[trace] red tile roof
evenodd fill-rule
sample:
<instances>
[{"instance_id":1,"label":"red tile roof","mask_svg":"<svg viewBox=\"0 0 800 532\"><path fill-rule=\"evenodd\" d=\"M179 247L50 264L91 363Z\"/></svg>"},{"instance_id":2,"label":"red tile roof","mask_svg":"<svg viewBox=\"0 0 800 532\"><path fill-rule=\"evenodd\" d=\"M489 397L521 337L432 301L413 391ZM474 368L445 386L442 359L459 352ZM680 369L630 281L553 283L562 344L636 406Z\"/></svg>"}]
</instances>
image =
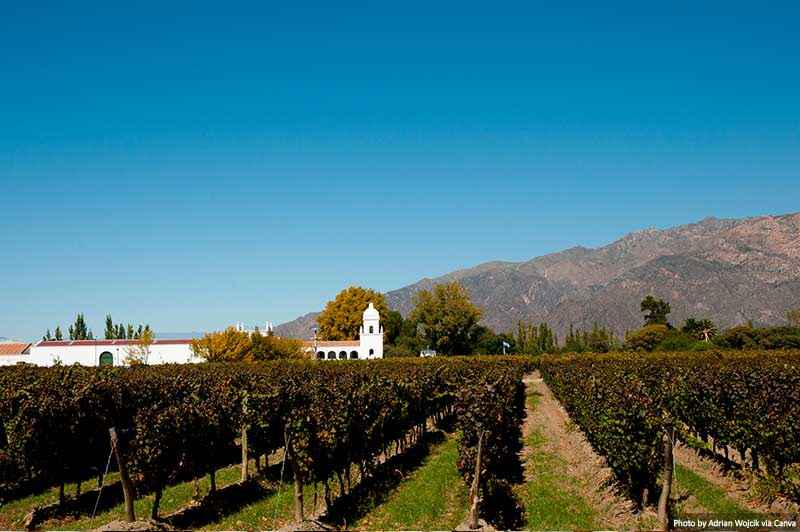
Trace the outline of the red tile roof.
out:
<instances>
[{"instance_id":1,"label":"red tile roof","mask_svg":"<svg viewBox=\"0 0 800 532\"><path fill-rule=\"evenodd\" d=\"M360 341L351 340L349 341L317 341L317 347L360 347ZM303 346L312 347L314 342L309 341L303 342Z\"/></svg>"},{"instance_id":2,"label":"red tile roof","mask_svg":"<svg viewBox=\"0 0 800 532\"><path fill-rule=\"evenodd\" d=\"M0 355L18 355L23 354L28 348L32 344L23 342L2 342L0 345Z\"/></svg>"},{"instance_id":3,"label":"red tile roof","mask_svg":"<svg viewBox=\"0 0 800 532\"><path fill-rule=\"evenodd\" d=\"M77 346L117 346L134 345L138 344L139 340L90 340L56 341L46 341L42 340L35 344L36 347L54 347ZM192 339L166 339L162 340L154 340L152 345L187 345L191 343Z\"/></svg>"}]
</instances>

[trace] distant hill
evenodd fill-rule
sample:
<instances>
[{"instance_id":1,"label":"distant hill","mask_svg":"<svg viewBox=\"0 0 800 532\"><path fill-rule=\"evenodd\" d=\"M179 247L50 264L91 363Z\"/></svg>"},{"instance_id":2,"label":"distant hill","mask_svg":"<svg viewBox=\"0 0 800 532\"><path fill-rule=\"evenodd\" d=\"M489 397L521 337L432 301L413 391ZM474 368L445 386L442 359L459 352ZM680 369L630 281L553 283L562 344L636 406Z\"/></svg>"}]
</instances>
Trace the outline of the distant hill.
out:
<instances>
[{"instance_id":1,"label":"distant hill","mask_svg":"<svg viewBox=\"0 0 800 532\"><path fill-rule=\"evenodd\" d=\"M562 338L571 323L580 328L591 327L593 323L611 327L621 334L642 324L639 302L648 294L670 301L672 307L671 322L678 323L689 316L710 317L722 329L751 321L758 326L785 323L786 312L800 305L800 213L736 219L707 218L697 223L661 230L651 228L631 233L604 247L593 249L579 247L521 262L490 262L429 279L386 293L388 307L405 315L412 309L412 294L443 282L458 281L469 289L473 303L484 309L482 323L498 331L514 331L518 321L547 322ZM312 313L276 327L277 334L306 338L309 334L317 313Z\"/></svg>"}]
</instances>

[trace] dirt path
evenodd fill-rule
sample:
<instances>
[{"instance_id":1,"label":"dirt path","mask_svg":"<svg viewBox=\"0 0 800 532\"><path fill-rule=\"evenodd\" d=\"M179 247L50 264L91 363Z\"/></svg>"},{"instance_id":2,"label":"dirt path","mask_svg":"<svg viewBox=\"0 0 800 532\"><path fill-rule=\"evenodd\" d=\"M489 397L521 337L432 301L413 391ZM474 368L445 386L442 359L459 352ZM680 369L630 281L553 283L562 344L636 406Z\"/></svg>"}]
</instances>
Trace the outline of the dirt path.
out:
<instances>
[{"instance_id":1,"label":"dirt path","mask_svg":"<svg viewBox=\"0 0 800 532\"><path fill-rule=\"evenodd\" d=\"M636 529L647 525L654 515L635 513L634 505L628 500L615 494L606 482L613 476L603 458L596 454L582 433L572 425L566 412L556 400L537 372L525 377L528 398L526 406L527 414L523 427L523 434L526 444L521 457L525 466L526 482L529 487L528 493L522 496L528 498L529 515L538 498L556 497L554 503L567 503L574 506L574 511L585 505L594 512L591 527L595 529ZM541 477L546 474L550 484L556 482L556 486L529 489L536 484L535 474Z\"/></svg>"}]
</instances>

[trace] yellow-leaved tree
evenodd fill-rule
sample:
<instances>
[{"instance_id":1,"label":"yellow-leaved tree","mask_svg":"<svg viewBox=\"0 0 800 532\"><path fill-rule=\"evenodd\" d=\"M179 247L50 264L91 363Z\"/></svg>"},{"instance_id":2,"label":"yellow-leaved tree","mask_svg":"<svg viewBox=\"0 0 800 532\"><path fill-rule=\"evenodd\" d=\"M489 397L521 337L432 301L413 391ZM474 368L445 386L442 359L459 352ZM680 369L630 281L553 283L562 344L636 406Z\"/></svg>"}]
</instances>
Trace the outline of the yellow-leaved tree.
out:
<instances>
[{"instance_id":1,"label":"yellow-leaved tree","mask_svg":"<svg viewBox=\"0 0 800 532\"><path fill-rule=\"evenodd\" d=\"M359 329L362 324L363 313L371 301L378 311L382 320L387 320L388 310L383 294L370 289L351 286L338 294L334 300L328 302L324 310L317 318L319 329L319 336L324 340L354 340L358 338Z\"/></svg>"},{"instance_id":2,"label":"yellow-leaved tree","mask_svg":"<svg viewBox=\"0 0 800 532\"><path fill-rule=\"evenodd\" d=\"M207 334L201 338L192 340L191 349L195 355L209 362L221 362L252 361L251 341L249 335L245 332L238 331L233 327L229 327L221 332L217 331Z\"/></svg>"},{"instance_id":3,"label":"yellow-leaved tree","mask_svg":"<svg viewBox=\"0 0 800 532\"><path fill-rule=\"evenodd\" d=\"M136 343L129 346L126 349L127 354L126 361L131 366L139 364L147 365L152 345L155 339L154 332L148 327L143 330L141 330L136 338Z\"/></svg>"}]
</instances>

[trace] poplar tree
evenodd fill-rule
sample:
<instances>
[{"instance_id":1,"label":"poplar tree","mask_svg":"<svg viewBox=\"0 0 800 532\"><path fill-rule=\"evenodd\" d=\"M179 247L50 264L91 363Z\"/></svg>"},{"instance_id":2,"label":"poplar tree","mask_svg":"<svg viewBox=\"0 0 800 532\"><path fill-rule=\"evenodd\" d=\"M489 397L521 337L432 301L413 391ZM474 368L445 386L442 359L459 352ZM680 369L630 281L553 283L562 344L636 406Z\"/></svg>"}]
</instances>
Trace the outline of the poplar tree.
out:
<instances>
[{"instance_id":1,"label":"poplar tree","mask_svg":"<svg viewBox=\"0 0 800 532\"><path fill-rule=\"evenodd\" d=\"M105 339L110 340L115 338L115 331L112 317L110 314L106 316L105 327Z\"/></svg>"}]
</instances>

